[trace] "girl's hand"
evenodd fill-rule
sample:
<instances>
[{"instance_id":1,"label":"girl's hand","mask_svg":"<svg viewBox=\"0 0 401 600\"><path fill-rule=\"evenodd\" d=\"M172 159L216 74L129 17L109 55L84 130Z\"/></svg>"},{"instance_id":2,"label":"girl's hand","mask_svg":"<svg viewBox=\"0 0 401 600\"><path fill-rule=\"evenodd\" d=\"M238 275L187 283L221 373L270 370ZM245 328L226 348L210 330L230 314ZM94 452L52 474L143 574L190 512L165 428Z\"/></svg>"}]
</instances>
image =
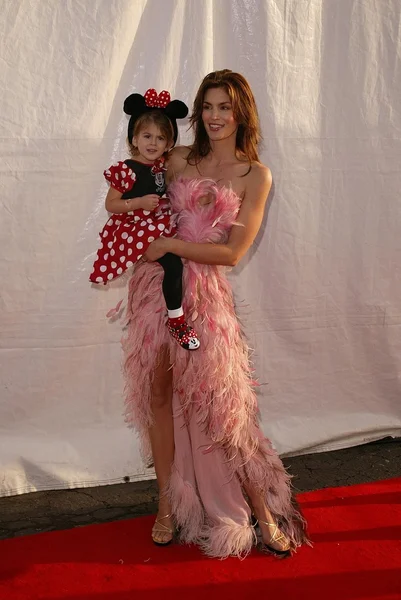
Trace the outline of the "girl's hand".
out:
<instances>
[{"instance_id":1,"label":"girl's hand","mask_svg":"<svg viewBox=\"0 0 401 600\"><path fill-rule=\"evenodd\" d=\"M158 195L154 194L149 194L140 198L140 207L144 210L153 211L158 207L160 199Z\"/></svg>"},{"instance_id":2,"label":"girl's hand","mask_svg":"<svg viewBox=\"0 0 401 600\"><path fill-rule=\"evenodd\" d=\"M151 243L148 248L144 256L144 260L152 262L156 261L170 251L170 243L171 239L169 238L160 237Z\"/></svg>"}]
</instances>

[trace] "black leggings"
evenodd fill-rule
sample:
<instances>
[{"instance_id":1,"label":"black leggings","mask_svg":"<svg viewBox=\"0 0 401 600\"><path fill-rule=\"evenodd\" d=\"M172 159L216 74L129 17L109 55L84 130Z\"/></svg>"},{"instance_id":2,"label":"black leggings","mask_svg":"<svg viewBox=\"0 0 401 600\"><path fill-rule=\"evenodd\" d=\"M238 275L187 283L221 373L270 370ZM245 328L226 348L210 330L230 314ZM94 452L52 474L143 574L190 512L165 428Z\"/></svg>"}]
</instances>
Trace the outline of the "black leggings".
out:
<instances>
[{"instance_id":1,"label":"black leggings","mask_svg":"<svg viewBox=\"0 0 401 600\"><path fill-rule=\"evenodd\" d=\"M176 255L171 253L167 253L157 261L162 267L164 271L164 276L162 286L163 293L168 310L174 310L180 308L182 304L182 281L183 267L181 258Z\"/></svg>"}]
</instances>

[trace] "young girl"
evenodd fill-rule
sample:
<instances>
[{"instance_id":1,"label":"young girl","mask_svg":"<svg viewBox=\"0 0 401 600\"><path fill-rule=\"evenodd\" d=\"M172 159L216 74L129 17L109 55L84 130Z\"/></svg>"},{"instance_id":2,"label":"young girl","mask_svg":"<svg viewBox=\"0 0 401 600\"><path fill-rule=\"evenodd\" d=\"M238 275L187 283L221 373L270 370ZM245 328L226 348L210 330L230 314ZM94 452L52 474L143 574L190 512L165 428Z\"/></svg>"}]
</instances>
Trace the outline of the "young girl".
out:
<instances>
[{"instance_id":1,"label":"young girl","mask_svg":"<svg viewBox=\"0 0 401 600\"><path fill-rule=\"evenodd\" d=\"M104 172L104 176L111 186L106 198L105 207L112 214L100 234L101 242L90 278L90 282L105 284L119 276L141 259L151 242L160 236L171 237L175 235L176 229L169 201L164 196L166 186L164 181L165 155L175 144L178 134L176 118L185 118L188 112L187 106L179 100L170 101L170 94L163 90L158 96L155 90L150 89L144 95L132 94L124 101L124 112L130 116L128 128L128 141L131 153L134 158L116 163ZM185 320L182 305L182 276L183 268L181 258L169 253L158 260L164 271L162 289L168 312L167 328L174 339L185 349L192 350L199 348L200 342L194 330Z\"/></svg>"}]
</instances>

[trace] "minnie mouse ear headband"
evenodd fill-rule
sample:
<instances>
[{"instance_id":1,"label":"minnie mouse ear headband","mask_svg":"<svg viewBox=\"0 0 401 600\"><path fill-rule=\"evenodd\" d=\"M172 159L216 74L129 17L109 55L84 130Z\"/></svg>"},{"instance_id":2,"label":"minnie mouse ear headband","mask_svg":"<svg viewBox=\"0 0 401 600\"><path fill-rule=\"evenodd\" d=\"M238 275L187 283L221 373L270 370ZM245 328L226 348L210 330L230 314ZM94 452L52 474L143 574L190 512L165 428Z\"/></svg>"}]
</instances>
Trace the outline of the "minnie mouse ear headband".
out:
<instances>
[{"instance_id":1,"label":"minnie mouse ear headband","mask_svg":"<svg viewBox=\"0 0 401 600\"><path fill-rule=\"evenodd\" d=\"M126 114L130 115L128 127L128 139L131 144L136 120L143 114L151 111L160 110L169 118L172 124L174 133L174 144L177 142L178 132L176 120L181 119L186 117L188 113L188 108L185 103L179 100L175 100L171 101L170 93L164 90L158 94L155 89L148 89L144 96L138 93L132 94L125 99L123 109Z\"/></svg>"}]
</instances>

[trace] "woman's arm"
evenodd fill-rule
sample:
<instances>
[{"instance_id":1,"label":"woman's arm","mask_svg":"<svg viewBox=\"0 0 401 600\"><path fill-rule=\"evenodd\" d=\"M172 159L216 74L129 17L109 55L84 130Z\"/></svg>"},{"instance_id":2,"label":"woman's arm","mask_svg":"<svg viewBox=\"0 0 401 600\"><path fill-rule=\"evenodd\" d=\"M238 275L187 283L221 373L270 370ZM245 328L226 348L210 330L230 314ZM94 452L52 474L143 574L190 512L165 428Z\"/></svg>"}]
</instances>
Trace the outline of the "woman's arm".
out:
<instances>
[{"instance_id":1,"label":"woman's arm","mask_svg":"<svg viewBox=\"0 0 401 600\"><path fill-rule=\"evenodd\" d=\"M236 223L232 228L227 244L197 243L185 242L176 238L160 238L151 244L145 256L151 261L157 260L167 252L170 252L184 258L203 264L213 264L235 266L246 253L252 244L261 226L267 199L271 188L272 178L270 170L262 165L257 165L252 169L246 187L245 194Z\"/></svg>"}]
</instances>

